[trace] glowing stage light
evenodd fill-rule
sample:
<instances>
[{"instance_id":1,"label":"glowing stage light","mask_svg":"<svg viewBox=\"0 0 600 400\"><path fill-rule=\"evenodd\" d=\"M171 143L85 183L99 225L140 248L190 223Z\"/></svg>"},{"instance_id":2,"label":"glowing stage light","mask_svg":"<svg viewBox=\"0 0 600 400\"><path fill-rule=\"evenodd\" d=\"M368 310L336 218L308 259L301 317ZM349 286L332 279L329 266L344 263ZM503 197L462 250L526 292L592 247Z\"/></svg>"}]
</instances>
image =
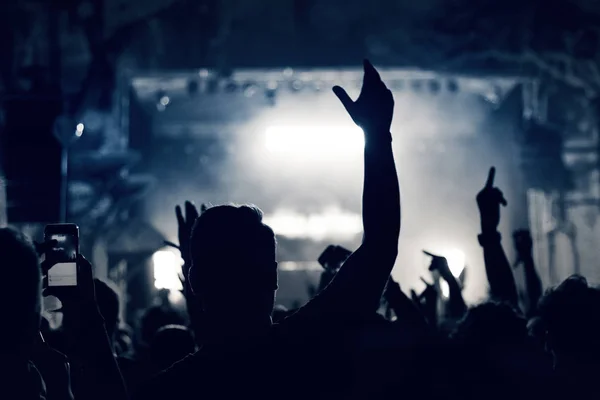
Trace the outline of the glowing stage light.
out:
<instances>
[{"instance_id":1,"label":"glowing stage light","mask_svg":"<svg viewBox=\"0 0 600 400\"><path fill-rule=\"evenodd\" d=\"M458 249L454 249L444 254L444 256L447 259L449 268L453 276L458 279L463 271L465 267L465 253Z\"/></svg>"},{"instance_id":2,"label":"glowing stage light","mask_svg":"<svg viewBox=\"0 0 600 400\"><path fill-rule=\"evenodd\" d=\"M181 269L183 261L174 253L170 251L158 251L153 254L152 258L154 269L154 284L156 289L165 289L178 291L183 289L180 279Z\"/></svg>"},{"instance_id":3,"label":"glowing stage light","mask_svg":"<svg viewBox=\"0 0 600 400\"><path fill-rule=\"evenodd\" d=\"M344 154L362 150L364 147L364 135L361 129L356 126L272 126L266 129L265 141L265 145L268 151L272 153L289 153L304 154L325 153L330 154L335 153Z\"/></svg>"},{"instance_id":4,"label":"glowing stage light","mask_svg":"<svg viewBox=\"0 0 600 400\"><path fill-rule=\"evenodd\" d=\"M75 133L77 137L81 137L83 134L85 127L83 123L78 123L76 127L76 131Z\"/></svg>"},{"instance_id":5,"label":"glowing stage light","mask_svg":"<svg viewBox=\"0 0 600 400\"><path fill-rule=\"evenodd\" d=\"M162 96L159 101L161 105L166 107L166 106L170 104L170 99L169 97L165 95L166 96Z\"/></svg>"},{"instance_id":6,"label":"glowing stage light","mask_svg":"<svg viewBox=\"0 0 600 400\"><path fill-rule=\"evenodd\" d=\"M265 217L265 221L277 234L292 238L299 238L319 240L326 238L352 238L362 232L362 220L360 215L349 213L334 209L318 214L311 214L307 215L289 211L280 211Z\"/></svg>"}]
</instances>

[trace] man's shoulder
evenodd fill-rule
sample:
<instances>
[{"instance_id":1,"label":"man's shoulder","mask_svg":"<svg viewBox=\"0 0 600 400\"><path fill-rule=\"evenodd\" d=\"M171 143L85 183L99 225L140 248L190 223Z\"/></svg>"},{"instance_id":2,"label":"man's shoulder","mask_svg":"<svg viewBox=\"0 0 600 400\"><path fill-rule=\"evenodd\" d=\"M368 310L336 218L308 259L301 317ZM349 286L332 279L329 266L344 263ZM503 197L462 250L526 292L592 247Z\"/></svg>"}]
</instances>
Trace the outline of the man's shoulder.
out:
<instances>
[{"instance_id":1,"label":"man's shoulder","mask_svg":"<svg viewBox=\"0 0 600 400\"><path fill-rule=\"evenodd\" d=\"M172 396L177 399L176 394L184 394L188 392L187 385L195 383L194 377L197 366L198 360L200 356L198 352L186 357L175 363L170 367L162 371L155 375L142 385L134 397L134 400L164 399Z\"/></svg>"}]
</instances>

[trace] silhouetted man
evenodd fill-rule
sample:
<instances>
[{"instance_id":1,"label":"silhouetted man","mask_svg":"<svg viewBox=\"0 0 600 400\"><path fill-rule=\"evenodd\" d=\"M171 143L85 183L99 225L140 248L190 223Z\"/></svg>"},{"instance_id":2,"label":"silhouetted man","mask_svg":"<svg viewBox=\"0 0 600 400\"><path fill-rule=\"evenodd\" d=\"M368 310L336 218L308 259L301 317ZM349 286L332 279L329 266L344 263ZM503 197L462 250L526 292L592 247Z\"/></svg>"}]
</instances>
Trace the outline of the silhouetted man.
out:
<instances>
[{"instance_id":1,"label":"silhouetted man","mask_svg":"<svg viewBox=\"0 0 600 400\"><path fill-rule=\"evenodd\" d=\"M250 206L217 206L204 211L195 222L189 247L192 264L189 274L189 284L203 309L205 326L204 345L198 352L177 363L151 381L137 398L141 400L176 398L308 398L338 396L351 393L352 371L345 332L373 315L379 307L381 295L396 260L400 227L400 201L398 181L392 150L390 129L394 104L393 97L372 65L366 60L363 88L357 101L352 101L342 88L334 87L334 91L354 121L365 133L363 212L364 235L362 245L347 260L329 286L292 316L275 325L271 321L277 284L276 240L272 229L263 223L261 210ZM180 227L184 221L178 209Z\"/></svg>"},{"instance_id":2,"label":"silhouetted man","mask_svg":"<svg viewBox=\"0 0 600 400\"><path fill-rule=\"evenodd\" d=\"M39 337L39 332L41 317L41 272L36 252L32 243L20 233L10 228L1 228L0 233L0 261L2 287L0 291L0 302L5 305L3 312L3 319L5 323L0 330L0 398L39 399L44 398L46 394L46 387L38 371L29 360L32 356L35 344Z\"/></svg>"}]
</instances>

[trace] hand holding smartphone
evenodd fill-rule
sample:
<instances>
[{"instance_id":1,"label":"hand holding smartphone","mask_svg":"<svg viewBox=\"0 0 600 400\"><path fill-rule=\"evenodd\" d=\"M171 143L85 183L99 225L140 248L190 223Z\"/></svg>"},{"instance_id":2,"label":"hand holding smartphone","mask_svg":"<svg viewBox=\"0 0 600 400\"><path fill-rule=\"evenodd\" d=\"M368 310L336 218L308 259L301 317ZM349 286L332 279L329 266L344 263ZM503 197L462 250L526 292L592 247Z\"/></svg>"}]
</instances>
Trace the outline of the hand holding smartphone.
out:
<instances>
[{"instance_id":1,"label":"hand holding smartphone","mask_svg":"<svg viewBox=\"0 0 600 400\"><path fill-rule=\"evenodd\" d=\"M53 242L57 244L46 253L46 262L50 266L44 279L44 288L75 287L78 285L78 275L77 260L79 252L79 230L77 225L73 224L54 224L47 225L44 231L44 238L45 242Z\"/></svg>"}]
</instances>

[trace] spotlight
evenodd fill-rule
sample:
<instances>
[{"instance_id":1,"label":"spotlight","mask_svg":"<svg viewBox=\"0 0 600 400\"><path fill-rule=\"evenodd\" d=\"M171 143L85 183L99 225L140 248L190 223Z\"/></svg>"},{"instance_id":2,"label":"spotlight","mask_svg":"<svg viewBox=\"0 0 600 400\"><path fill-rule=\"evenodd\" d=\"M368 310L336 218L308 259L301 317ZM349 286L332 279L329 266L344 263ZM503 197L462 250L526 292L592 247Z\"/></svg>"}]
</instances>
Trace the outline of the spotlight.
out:
<instances>
[{"instance_id":1,"label":"spotlight","mask_svg":"<svg viewBox=\"0 0 600 400\"><path fill-rule=\"evenodd\" d=\"M246 97L251 97L255 95L256 94L257 88L255 84L251 83L247 83L243 85L243 92Z\"/></svg>"},{"instance_id":2,"label":"spotlight","mask_svg":"<svg viewBox=\"0 0 600 400\"><path fill-rule=\"evenodd\" d=\"M299 91L302 89L304 85L302 81L300 80L295 80L291 83L291 87L293 91Z\"/></svg>"},{"instance_id":3,"label":"spotlight","mask_svg":"<svg viewBox=\"0 0 600 400\"><path fill-rule=\"evenodd\" d=\"M152 257L154 273L154 285L156 289L166 289L176 291L183 290L180 279L182 260L173 252L166 250L162 250L154 253Z\"/></svg>"},{"instance_id":4,"label":"spotlight","mask_svg":"<svg viewBox=\"0 0 600 400\"><path fill-rule=\"evenodd\" d=\"M157 93L157 101L156 106L158 111L164 111L171 101L170 97L162 90Z\"/></svg>"},{"instance_id":5,"label":"spotlight","mask_svg":"<svg viewBox=\"0 0 600 400\"><path fill-rule=\"evenodd\" d=\"M447 82L447 90L452 93L455 93L459 91L459 85L457 81L453 79L452 79Z\"/></svg>"},{"instance_id":6,"label":"spotlight","mask_svg":"<svg viewBox=\"0 0 600 400\"><path fill-rule=\"evenodd\" d=\"M269 105L274 106L276 102L276 89L271 89L267 88L265 91L265 96Z\"/></svg>"},{"instance_id":7,"label":"spotlight","mask_svg":"<svg viewBox=\"0 0 600 400\"><path fill-rule=\"evenodd\" d=\"M291 78L293 76L294 72L292 68L285 68L283 72L283 76L286 78Z\"/></svg>"},{"instance_id":8,"label":"spotlight","mask_svg":"<svg viewBox=\"0 0 600 400\"><path fill-rule=\"evenodd\" d=\"M322 81L319 80L314 82L314 89L317 91L321 91L325 87L325 83Z\"/></svg>"},{"instance_id":9,"label":"spotlight","mask_svg":"<svg viewBox=\"0 0 600 400\"><path fill-rule=\"evenodd\" d=\"M411 84L412 89L417 92L421 91L423 82L419 80L413 80Z\"/></svg>"},{"instance_id":10,"label":"spotlight","mask_svg":"<svg viewBox=\"0 0 600 400\"><path fill-rule=\"evenodd\" d=\"M364 147L364 135L361 129L355 126L272 126L266 129L266 138L265 145L267 150L272 153L281 153L310 154L318 152L324 152L329 154L338 153L344 154L353 151L361 151Z\"/></svg>"},{"instance_id":11,"label":"spotlight","mask_svg":"<svg viewBox=\"0 0 600 400\"><path fill-rule=\"evenodd\" d=\"M429 88L432 93L435 94L439 93L441 87L440 83L436 80L431 80L429 83Z\"/></svg>"},{"instance_id":12,"label":"spotlight","mask_svg":"<svg viewBox=\"0 0 600 400\"><path fill-rule=\"evenodd\" d=\"M75 134L77 137L81 137L83 134L85 127L83 123L79 123L78 125L77 123Z\"/></svg>"},{"instance_id":13,"label":"spotlight","mask_svg":"<svg viewBox=\"0 0 600 400\"><path fill-rule=\"evenodd\" d=\"M458 249L454 249L442 255L446 258L449 268L455 278L459 278L465 267L465 253Z\"/></svg>"},{"instance_id":14,"label":"spotlight","mask_svg":"<svg viewBox=\"0 0 600 400\"><path fill-rule=\"evenodd\" d=\"M502 94L502 90L497 86L494 86L494 87L486 91L483 95L485 100L494 105L499 105Z\"/></svg>"}]
</instances>

